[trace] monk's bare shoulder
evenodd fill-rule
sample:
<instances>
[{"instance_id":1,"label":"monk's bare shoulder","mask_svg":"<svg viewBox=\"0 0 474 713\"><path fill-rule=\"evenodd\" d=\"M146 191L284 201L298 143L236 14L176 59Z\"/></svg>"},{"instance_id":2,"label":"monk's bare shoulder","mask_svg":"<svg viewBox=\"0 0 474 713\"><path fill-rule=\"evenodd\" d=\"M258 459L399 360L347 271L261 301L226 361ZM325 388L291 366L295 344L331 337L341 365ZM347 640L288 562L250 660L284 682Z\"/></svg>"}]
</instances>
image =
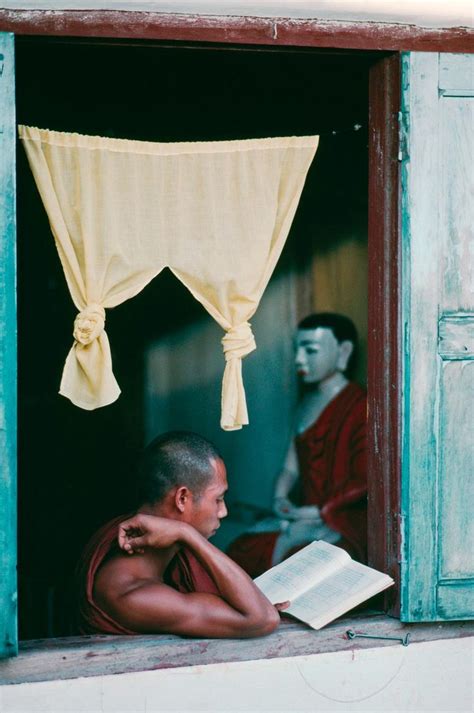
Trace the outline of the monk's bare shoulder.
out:
<instances>
[{"instance_id":1,"label":"monk's bare shoulder","mask_svg":"<svg viewBox=\"0 0 474 713\"><path fill-rule=\"evenodd\" d=\"M98 571L95 577L93 594L98 604L106 609L112 605L121 597L125 595L133 589L147 582L158 584L162 583L153 553L138 554L131 556L127 554L117 553L105 562Z\"/></svg>"}]
</instances>

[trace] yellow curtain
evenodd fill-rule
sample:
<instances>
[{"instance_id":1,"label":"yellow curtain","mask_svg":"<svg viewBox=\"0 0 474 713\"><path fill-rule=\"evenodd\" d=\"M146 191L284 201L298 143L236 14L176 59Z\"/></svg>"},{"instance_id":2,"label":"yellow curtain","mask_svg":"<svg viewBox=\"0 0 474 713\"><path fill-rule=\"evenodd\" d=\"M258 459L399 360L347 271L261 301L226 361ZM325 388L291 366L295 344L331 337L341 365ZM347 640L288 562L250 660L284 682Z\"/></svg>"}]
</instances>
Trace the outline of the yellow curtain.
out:
<instances>
[{"instance_id":1,"label":"yellow curtain","mask_svg":"<svg viewBox=\"0 0 474 713\"><path fill-rule=\"evenodd\" d=\"M110 347L104 327L106 311L138 293L167 265L226 332L222 341L226 363L223 380L221 426L230 431L248 423L241 360L256 347L249 320L254 313L284 245L318 141L318 137L296 137L217 142L159 143L86 136L20 126L18 130L47 213L72 298L79 312L74 324L74 343L67 357L59 392L84 409L94 409L114 402L121 393L113 374ZM172 305L156 305L161 309L171 309Z\"/></svg>"}]
</instances>

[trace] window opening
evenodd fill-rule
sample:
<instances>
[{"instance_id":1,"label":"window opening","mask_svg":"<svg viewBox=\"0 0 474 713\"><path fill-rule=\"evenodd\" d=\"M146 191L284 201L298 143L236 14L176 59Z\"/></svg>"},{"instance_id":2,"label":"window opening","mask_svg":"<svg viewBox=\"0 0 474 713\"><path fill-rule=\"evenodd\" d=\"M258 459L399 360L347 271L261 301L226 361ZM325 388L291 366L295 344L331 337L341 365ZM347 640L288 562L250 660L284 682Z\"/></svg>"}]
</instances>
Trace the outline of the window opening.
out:
<instances>
[{"instance_id":1,"label":"window opening","mask_svg":"<svg viewBox=\"0 0 474 713\"><path fill-rule=\"evenodd\" d=\"M293 333L298 319L313 311L334 310L352 317L359 329L361 349L355 380L366 381L367 307L367 189L368 59L366 55L215 51L43 40L19 39L17 51L18 122L59 130L156 141L211 140L319 133L322 137L285 250L252 323L259 349L244 365L251 425L242 433L221 433L218 422L222 358L217 325L167 270L134 299L108 312L107 327L113 347L114 369L123 388L119 401L104 409L84 413L56 393L76 311L67 290L48 223L22 149L18 151L19 402L19 569L20 639L73 634L70 624L74 568L85 541L99 525L128 508L131 468L138 449L158 432L179 427L198 431L216 442L226 461L230 478L229 505L231 515L214 542L223 549L244 528L246 512L269 508L275 478L282 464L288 443L297 391L293 363ZM193 353L197 345L208 353L201 372L195 373ZM352 131L353 124L362 124L361 131Z\"/></svg>"}]
</instances>

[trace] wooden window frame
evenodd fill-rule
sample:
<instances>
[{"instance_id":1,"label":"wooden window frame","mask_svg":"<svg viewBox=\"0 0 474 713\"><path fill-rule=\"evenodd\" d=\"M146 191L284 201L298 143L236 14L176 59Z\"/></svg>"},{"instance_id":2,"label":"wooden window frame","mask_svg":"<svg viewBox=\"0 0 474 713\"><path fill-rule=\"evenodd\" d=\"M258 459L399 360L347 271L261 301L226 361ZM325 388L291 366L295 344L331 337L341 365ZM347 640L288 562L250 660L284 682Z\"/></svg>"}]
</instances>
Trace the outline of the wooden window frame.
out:
<instances>
[{"instance_id":1,"label":"wooden window frame","mask_svg":"<svg viewBox=\"0 0 474 713\"><path fill-rule=\"evenodd\" d=\"M386 596L386 605L390 612L398 615L400 610L400 538L401 412L402 385L401 378L401 346L400 313L401 305L399 205L399 116L401 95L400 78L401 60L400 53L394 53L373 64L369 73L369 174L368 267L368 455L368 520L371 524L368 533L369 564L390 574L396 582L395 586Z\"/></svg>"},{"instance_id":2,"label":"wooden window frame","mask_svg":"<svg viewBox=\"0 0 474 713\"><path fill-rule=\"evenodd\" d=\"M372 64L369 75L369 267L368 400L369 422L369 471L373 474L369 486L369 517L372 525L369 536L369 560L372 565L390 573L399 585L400 517L400 481L401 395L400 356L401 351L400 298L399 162L398 115L400 107L400 51L471 52L473 31L467 28L424 28L404 25L269 18L185 15L105 10L82 11L0 10L0 30L22 35L149 40L175 43L178 47L201 42L241 49L246 47L278 50L282 47L377 51L380 55ZM394 615L399 611L399 586L388 595L387 606Z\"/></svg>"},{"instance_id":3,"label":"wooden window frame","mask_svg":"<svg viewBox=\"0 0 474 713\"><path fill-rule=\"evenodd\" d=\"M398 645L396 639L406 640L408 634L410 643L428 642L443 639L456 639L474 636L474 624L469 621L419 624L405 624L384 614L354 615L335 621L316 633L300 622L285 619L277 630L268 636L255 639L204 639L194 640L183 637L163 635L111 636L85 636L21 642L18 658L0 661L0 684L17 684L169 669L176 669L222 663L230 664L241 662L304 656L387 647ZM346 634L349 629L370 635L394 637L395 641L359 638L350 640Z\"/></svg>"},{"instance_id":4,"label":"wooden window frame","mask_svg":"<svg viewBox=\"0 0 474 713\"><path fill-rule=\"evenodd\" d=\"M254 17L250 16L216 16L195 14L107 10L44 10L0 9L0 30L23 35L41 35L71 37L91 37L190 42L220 43L239 45L285 46L336 49L356 49L392 52L409 51L470 52L472 48L473 29L464 27L435 28L388 22L365 22L307 19Z\"/></svg>"}]
</instances>

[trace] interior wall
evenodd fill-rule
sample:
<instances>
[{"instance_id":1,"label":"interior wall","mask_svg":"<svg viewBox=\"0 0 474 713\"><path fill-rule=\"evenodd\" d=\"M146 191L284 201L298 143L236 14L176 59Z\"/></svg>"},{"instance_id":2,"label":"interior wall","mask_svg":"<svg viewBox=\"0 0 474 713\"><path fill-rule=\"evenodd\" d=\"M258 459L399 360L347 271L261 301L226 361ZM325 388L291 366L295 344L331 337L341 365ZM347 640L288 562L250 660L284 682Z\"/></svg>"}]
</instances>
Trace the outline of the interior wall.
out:
<instances>
[{"instance_id":1,"label":"interior wall","mask_svg":"<svg viewBox=\"0 0 474 713\"><path fill-rule=\"evenodd\" d=\"M313 302L314 310L336 312L346 315L351 318L356 326L359 336L358 357L353 376L354 380L362 385L366 385L367 375L367 332L368 328L367 297L368 274L367 233L362 226L348 226L338 234L337 240L332 241L333 236L327 235L329 245L326 250L320 248L314 257L312 268L313 280Z\"/></svg>"},{"instance_id":2,"label":"interior wall","mask_svg":"<svg viewBox=\"0 0 474 713\"><path fill-rule=\"evenodd\" d=\"M358 331L359 340L357 360L351 377L362 385L366 385L367 375L368 289L368 225L367 202L368 169L367 160L367 135L362 126L358 131L342 131L332 136L323 137L318 155L320 181L315 189L319 192L318 204L309 227L308 236L312 246L307 259L310 274L312 310L336 312L346 315L352 319ZM355 85L353 91L361 90Z\"/></svg>"},{"instance_id":3,"label":"interior wall","mask_svg":"<svg viewBox=\"0 0 474 713\"><path fill-rule=\"evenodd\" d=\"M272 494L273 479L282 463L289 440L296 389L296 384L291 366L293 357L293 329L296 317L292 272L280 268L265 292L259 307L251 322L258 349L243 360L243 376L251 424L236 432L224 432L219 425L222 376L225 364L221 343L224 332L205 312L196 322L152 342L145 351L145 418L147 439L151 440L156 434L169 430L186 429L197 431L216 444L226 463L230 485L228 503L244 502L257 508L268 507Z\"/></svg>"},{"instance_id":4,"label":"interior wall","mask_svg":"<svg viewBox=\"0 0 474 713\"><path fill-rule=\"evenodd\" d=\"M163 48L150 45L25 38L17 40L17 122L56 130L156 141L209 140L320 133L322 137L282 259L252 322L259 348L243 362L251 425L240 432L222 433L219 427L220 383L224 367L219 328L179 282L166 270L134 299L108 311L106 328L111 344L114 371L123 393L115 404L91 413L78 409L57 393L64 361L71 344L75 310L66 286L46 216L20 144L18 148L19 437L19 520L20 638L31 638L69 633L70 604L65 590L73 590L73 571L88 536L109 517L130 510L134 461L144 442L166 427L192 428L216 440L229 466L231 503L243 499L259 507L269 504L273 480L288 442L295 391L292 348L292 329L311 304L311 268L322 235L336 235L330 226L344 222L346 235L366 209L367 123L367 70L370 59L363 55L321 55L310 52L273 52ZM43 542L54 543L54 551L45 556ZM365 127L357 133L351 129L355 123Z\"/></svg>"}]
</instances>

